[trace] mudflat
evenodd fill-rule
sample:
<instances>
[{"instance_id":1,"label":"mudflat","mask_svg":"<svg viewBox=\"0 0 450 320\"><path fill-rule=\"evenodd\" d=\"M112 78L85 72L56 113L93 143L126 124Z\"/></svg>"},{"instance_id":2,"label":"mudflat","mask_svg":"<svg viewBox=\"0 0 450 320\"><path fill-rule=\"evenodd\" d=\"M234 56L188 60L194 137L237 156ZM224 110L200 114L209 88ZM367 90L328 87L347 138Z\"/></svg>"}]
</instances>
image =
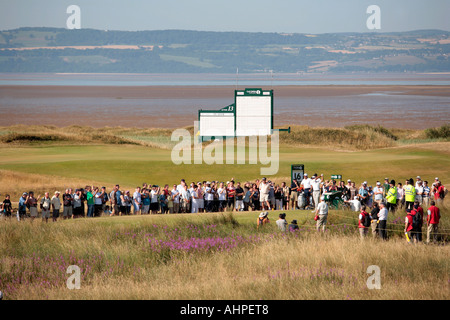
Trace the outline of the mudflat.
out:
<instances>
[{"instance_id":1,"label":"mudflat","mask_svg":"<svg viewBox=\"0 0 450 320\"><path fill-rule=\"evenodd\" d=\"M197 120L199 108L217 110L234 102L234 86L34 86L20 85L18 86L0 86L0 125L5 126L16 124L41 124L61 126L76 125L87 125L95 127L111 126L172 128L190 126ZM450 86L401 85L313 86L275 86L267 89L274 89L274 126L291 125L327 126L338 127L360 123L378 124L388 127L419 129L439 126L450 121Z\"/></svg>"}]
</instances>

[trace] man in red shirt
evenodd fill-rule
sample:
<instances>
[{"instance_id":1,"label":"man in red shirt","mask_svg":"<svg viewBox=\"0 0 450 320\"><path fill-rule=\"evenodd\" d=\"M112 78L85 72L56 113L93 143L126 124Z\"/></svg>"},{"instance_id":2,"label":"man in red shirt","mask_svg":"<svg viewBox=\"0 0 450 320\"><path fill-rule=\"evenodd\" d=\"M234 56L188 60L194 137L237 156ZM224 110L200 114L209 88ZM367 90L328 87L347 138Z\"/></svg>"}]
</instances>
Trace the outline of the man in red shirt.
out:
<instances>
[{"instance_id":1,"label":"man in red shirt","mask_svg":"<svg viewBox=\"0 0 450 320\"><path fill-rule=\"evenodd\" d=\"M408 243L412 239L413 233L413 216L411 212L411 209L406 209L407 215L405 219L405 227L404 231L407 235L407 239L409 239ZM414 243L417 243L417 240L415 236L414 239Z\"/></svg>"},{"instance_id":2,"label":"man in red shirt","mask_svg":"<svg viewBox=\"0 0 450 320\"><path fill-rule=\"evenodd\" d=\"M442 203L443 200L445 196L445 188L441 183L440 181L435 181L437 182L433 185L432 192L434 195L435 201L436 201L439 203L437 204Z\"/></svg>"},{"instance_id":3,"label":"man in red shirt","mask_svg":"<svg viewBox=\"0 0 450 320\"><path fill-rule=\"evenodd\" d=\"M358 226L361 238L363 239L367 236L369 228L371 225L371 216L364 210L366 210L366 206L364 205L362 205L360 211L358 222Z\"/></svg>"},{"instance_id":4,"label":"man in red shirt","mask_svg":"<svg viewBox=\"0 0 450 320\"><path fill-rule=\"evenodd\" d=\"M441 216L440 217L440 212L439 208L435 206L435 201L431 201L431 206L428 208L427 213L427 243L431 242L430 241L431 236L433 236L433 242L437 241L438 224Z\"/></svg>"}]
</instances>

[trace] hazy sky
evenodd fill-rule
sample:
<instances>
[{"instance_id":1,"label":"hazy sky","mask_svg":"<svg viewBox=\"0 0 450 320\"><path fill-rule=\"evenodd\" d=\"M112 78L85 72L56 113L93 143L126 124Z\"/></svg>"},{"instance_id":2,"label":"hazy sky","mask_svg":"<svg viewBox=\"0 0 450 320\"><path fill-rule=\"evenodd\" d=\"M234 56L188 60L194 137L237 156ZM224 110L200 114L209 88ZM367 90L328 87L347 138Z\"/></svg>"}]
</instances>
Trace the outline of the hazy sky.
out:
<instances>
[{"instance_id":1,"label":"hazy sky","mask_svg":"<svg viewBox=\"0 0 450 320\"><path fill-rule=\"evenodd\" d=\"M404 31L423 29L440 29L450 31L450 0L287 0L158 0L4 0L0 0L0 30L5 30L28 26L35 27L66 27L66 21L69 16L66 12L68 5L78 5L81 9L81 28L87 28L115 30L147 30L178 29L220 31L281 32L304 33L359 32L368 32L366 21L370 15L365 12L369 5L378 5L381 9L381 32Z\"/></svg>"}]
</instances>

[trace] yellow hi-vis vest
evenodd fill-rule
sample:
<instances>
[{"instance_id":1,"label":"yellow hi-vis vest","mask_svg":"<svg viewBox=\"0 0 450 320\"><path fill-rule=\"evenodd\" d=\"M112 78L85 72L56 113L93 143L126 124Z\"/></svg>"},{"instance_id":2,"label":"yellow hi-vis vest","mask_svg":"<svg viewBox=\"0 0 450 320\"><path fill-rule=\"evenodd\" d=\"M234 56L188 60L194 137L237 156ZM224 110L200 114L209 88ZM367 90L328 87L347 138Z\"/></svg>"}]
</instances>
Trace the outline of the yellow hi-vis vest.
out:
<instances>
[{"instance_id":1,"label":"yellow hi-vis vest","mask_svg":"<svg viewBox=\"0 0 450 320\"><path fill-rule=\"evenodd\" d=\"M415 200L416 193L415 188L413 185L407 185L405 188L405 201L408 202L414 202Z\"/></svg>"},{"instance_id":2,"label":"yellow hi-vis vest","mask_svg":"<svg viewBox=\"0 0 450 320\"><path fill-rule=\"evenodd\" d=\"M396 204L397 198L397 188L394 186L388 190L388 192L386 196L386 201L392 204Z\"/></svg>"}]
</instances>

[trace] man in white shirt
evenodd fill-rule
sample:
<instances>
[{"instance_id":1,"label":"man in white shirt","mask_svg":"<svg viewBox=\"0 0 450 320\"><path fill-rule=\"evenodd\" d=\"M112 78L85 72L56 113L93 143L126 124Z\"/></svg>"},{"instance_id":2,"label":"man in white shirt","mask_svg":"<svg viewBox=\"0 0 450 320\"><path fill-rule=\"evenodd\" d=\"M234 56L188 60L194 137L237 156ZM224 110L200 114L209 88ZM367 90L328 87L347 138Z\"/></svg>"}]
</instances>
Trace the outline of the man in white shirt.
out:
<instances>
[{"instance_id":1,"label":"man in white shirt","mask_svg":"<svg viewBox=\"0 0 450 320\"><path fill-rule=\"evenodd\" d=\"M153 185L150 194L151 200L150 205L150 209L152 212L152 214L156 214L157 213L159 209L159 205L158 198L160 193L160 189L159 186Z\"/></svg>"},{"instance_id":2,"label":"man in white shirt","mask_svg":"<svg viewBox=\"0 0 450 320\"><path fill-rule=\"evenodd\" d=\"M218 208L220 212L223 212L225 210L226 206L227 198L227 194L226 189L223 182L222 181L217 189L218 200L219 202Z\"/></svg>"},{"instance_id":3,"label":"man in white shirt","mask_svg":"<svg viewBox=\"0 0 450 320\"><path fill-rule=\"evenodd\" d=\"M52 218L53 222L56 222L58 217L59 217L59 213L61 206L61 202L59 198L60 193L59 191L55 191L55 193L51 200L51 205L53 210L52 214Z\"/></svg>"},{"instance_id":4,"label":"man in white shirt","mask_svg":"<svg viewBox=\"0 0 450 320\"><path fill-rule=\"evenodd\" d=\"M417 176L416 179L415 188L417 189L419 186L419 184L423 184L423 181L422 181L420 176Z\"/></svg>"},{"instance_id":5,"label":"man in white shirt","mask_svg":"<svg viewBox=\"0 0 450 320\"><path fill-rule=\"evenodd\" d=\"M180 209L179 205L180 201L180 193L177 189L177 184L176 186L174 183L173 188L171 191L171 196L173 203L173 209L174 213L179 213L179 209Z\"/></svg>"},{"instance_id":6,"label":"man in white shirt","mask_svg":"<svg viewBox=\"0 0 450 320\"><path fill-rule=\"evenodd\" d=\"M311 181L313 181L309 178L307 173L305 173L304 176L304 178L301 183L301 186L303 186L304 193L306 201L306 206L307 208L310 204L311 185Z\"/></svg>"},{"instance_id":7,"label":"man in white shirt","mask_svg":"<svg viewBox=\"0 0 450 320\"><path fill-rule=\"evenodd\" d=\"M211 182L209 181L206 182L205 193L205 206L206 212L212 212L213 208L214 200L214 191L212 187L211 186ZM225 196L224 196L226 199L226 189L225 192ZM220 190L223 191L223 190L224 189Z\"/></svg>"},{"instance_id":8,"label":"man in white shirt","mask_svg":"<svg viewBox=\"0 0 450 320\"><path fill-rule=\"evenodd\" d=\"M188 213L190 212L191 196L189 191L186 184L185 186L184 184L184 188L181 193L182 205L182 212L184 213Z\"/></svg>"},{"instance_id":9,"label":"man in white shirt","mask_svg":"<svg viewBox=\"0 0 450 320\"><path fill-rule=\"evenodd\" d=\"M267 182L265 177L263 177L261 182L259 186L260 196L261 210L264 210L265 205L270 211L269 192L270 184Z\"/></svg>"},{"instance_id":10,"label":"man in white shirt","mask_svg":"<svg viewBox=\"0 0 450 320\"><path fill-rule=\"evenodd\" d=\"M322 175L320 178L313 174L311 184L312 185L313 195L314 205L316 209L319 204L320 202L320 192L322 180Z\"/></svg>"},{"instance_id":11,"label":"man in white shirt","mask_svg":"<svg viewBox=\"0 0 450 320\"><path fill-rule=\"evenodd\" d=\"M386 225L387 223L388 211L384 202L381 202L380 206L380 210L377 216L378 216L378 224L379 222L378 228L380 237L384 240L388 239L387 238Z\"/></svg>"},{"instance_id":12,"label":"man in white shirt","mask_svg":"<svg viewBox=\"0 0 450 320\"><path fill-rule=\"evenodd\" d=\"M134 214L137 215L139 214L140 216L141 198L140 187L137 187L135 190L134 194L133 192L133 200Z\"/></svg>"},{"instance_id":13,"label":"man in white shirt","mask_svg":"<svg viewBox=\"0 0 450 320\"><path fill-rule=\"evenodd\" d=\"M358 196L355 196L354 199L350 200L347 200L344 202L349 203L351 210L356 212L360 212L361 204L362 203L358 200Z\"/></svg>"},{"instance_id":14,"label":"man in white shirt","mask_svg":"<svg viewBox=\"0 0 450 320\"><path fill-rule=\"evenodd\" d=\"M323 233L325 230L327 220L328 210L329 209L328 205L325 201L325 200L324 196L320 197L321 201L317 207L315 212L318 217L316 224L316 228L319 232L321 227Z\"/></svg>"},{"instance_id":15,"label":"man in white shirt","mask_svg":"<svg viewBox=\"0 0 450 320\"><path fill-rule=\"evenodd\" d=\"M376 186L373 191L374 195L374 199L380 206L380 204L383 200L384 189L381 185L381 182L377 181Z\"/></svg>"},{"instance_id":16,"label":"man in white shirt","mask_svg":"<svg viewBox=\"0 0 450 320\"><path fill-rule=\"evenodd\" d=\"M416 192L415 201L418 201L420 205L421 203L422 205L422 198L424 190L422 181L418 181L417 183L416 181Z\"/></svg>"}]
</instances>

